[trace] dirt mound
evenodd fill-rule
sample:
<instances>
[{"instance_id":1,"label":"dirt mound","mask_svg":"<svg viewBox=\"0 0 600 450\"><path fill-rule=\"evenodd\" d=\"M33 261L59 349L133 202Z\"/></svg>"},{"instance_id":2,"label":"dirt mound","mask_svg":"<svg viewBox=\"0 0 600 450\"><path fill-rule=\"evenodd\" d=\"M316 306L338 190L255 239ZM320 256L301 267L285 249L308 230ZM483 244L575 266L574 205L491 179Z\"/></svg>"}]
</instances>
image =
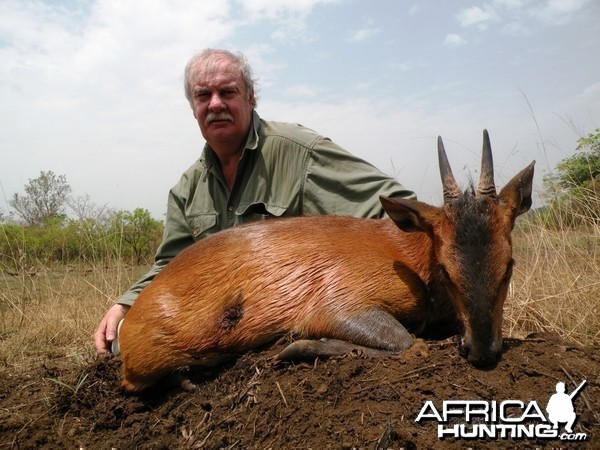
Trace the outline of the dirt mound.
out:
<instances>
[{"instance_id":1,"label":"dirt mound","mask_svg":"<svg viewBox=\"0 0 600 450\"><path fill-rule=\"evenodd\" d=\"M163 386L139 396L125 394L118 385L120 361L116 358L91 362L83 367L47 362L34 373L22 373L6 370L0 374L0 448L260 448L448 448L483 447L490 444L483 439L464 441L453 437L437 438L438 425L436 420L414 421L427 400L441 410L442 400L517 400L527 405L534 399L543 411L558 381L566 382L568 393L584 379L588 382L573 402L578 418L573 431L586 434L588 440L568 443L555 439L495 439L492 445L496 448L568 447L597 448L600 444L600 348L583 348L565 345L554 335L536 335L524 340L506 341L503 359L493 371L476 370L459 357L453 341L420 342L404 355L383 359L369 359L354 355L311 363L274 363L272 357L279 351L277 347L241 356L234 364L209 372L189 374L200 389L191 393ZM464 422L464 418L458 418L445 426ZM510 411L519 416L523 414L519 407Z\"/></svg>"}]
</instances>

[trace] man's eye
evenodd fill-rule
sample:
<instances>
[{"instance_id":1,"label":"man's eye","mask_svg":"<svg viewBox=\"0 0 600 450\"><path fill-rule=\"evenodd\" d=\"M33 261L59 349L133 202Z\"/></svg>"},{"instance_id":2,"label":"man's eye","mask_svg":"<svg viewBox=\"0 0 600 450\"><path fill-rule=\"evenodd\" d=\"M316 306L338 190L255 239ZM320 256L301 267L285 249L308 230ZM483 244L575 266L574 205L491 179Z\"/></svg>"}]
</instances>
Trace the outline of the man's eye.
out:
<instances>
[{"instance_id":1,"label":"man's eye","mask_svg":"<svg viewBox=\"0 0 600 450\"><path fill-rule=\"evenodd\" d=\"M228 89L230 90L225 90L221 92L221 95L226 98L230 98L234 96L236 93L236 91L232 89Z\"/></svg>"}]
</instances>

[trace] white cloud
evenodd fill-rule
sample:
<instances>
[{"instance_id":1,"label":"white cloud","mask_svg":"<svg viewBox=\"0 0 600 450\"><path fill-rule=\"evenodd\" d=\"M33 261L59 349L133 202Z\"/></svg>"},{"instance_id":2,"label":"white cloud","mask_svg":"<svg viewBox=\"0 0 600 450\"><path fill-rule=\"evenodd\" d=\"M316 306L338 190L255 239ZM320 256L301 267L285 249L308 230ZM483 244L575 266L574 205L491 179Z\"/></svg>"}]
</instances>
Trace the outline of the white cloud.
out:
<instances>
[{"instance_id":1,"label":"white cloud","mask_svg":"<svg viewBox=\"0 0 600 450\"><path fill-rule=\"evenodd\" d=\"M425 62L422 58L418 60L409 60L397 61L393 60L388 63L387 66L391 71L396 72L408 72L423 68L429 66L429 63Z\"/></svg>"},{"instance_id":2,"label":"white cloud","mask_svg":"<svg viewBox=\"0 0 600 450\"><path fill-rule=\"evenodd\" d=\"M316 6L334 3L340 0L239 0L235 3L241 4L241 11L240 18L247 23L267 20L275 24L275 30L271 33L271 37L275 40L282 42L296 41L309 42L313 41L317 38L312 34L308 32L305 21ZM213 2L217 4L220 2Z\"/></svg>"},{"instance_id":3,"label":"white cloud","mask_svg":"<svg viewBox=\"0 0 600 450\"><path fill-rule=\"evenodd\" d=\"M580 115L577 126L584 128L583 124L591 124L591 128L600 128L600 114L595 110L594 105L600 104L600 82L596 82L586 87L578 94L571 98L566 106L562 108L571 115ZM585 132L581 132L581 136L593 130L589 129ZM588 120L583 120L581 116L585 117Z\"/></svg>"},{"instance_id":4,"label":"white cloud","mask_svg":"<svg viewBox=\"0 0 600 450\"><path fill-rule=\"evenodd\" d=\"M337 0L248 0L237 0L241 4L245 14L251 15L253 19L260 18L272 20L281 18L290 15L296 15L305 16L310 13L315 6L322 4L335 3Z\"/></svg>"},{"instance_id":5,"label":"white cloud","mask_svg":"<svg viewBox=\"0 0 600 450\"><path fill-rule=\"evenodd\" d=\"M517 9L522 8L524 4L523 0L494 0L493 2L494 6L500 7L508 9Z\"/></svg>"},{"instance_id":6,"label":"white cloud","mask_svg":"<svg viewBox=\"0 0 600 450\"><path fill-rule=\"evenodd\" d=\"M421 6L417 3L416 3L412 5L411 6L408 11L409 16L413 16L420 12L421 8Z\"/></svg>"},{"instance_id":7,"label":"white cloud","mask_svg":"<svg viewBox=\"0 0 600 450\"><path fill-rule=\"evenodd\" d=\"M456 16L461 26L465 27L469 27L475 25L480 29L484 29L487 27L487 23L494 18L494 14L492 10L484 10L478 6L474 6L469 8L461 10Z\"/></svg>"},{"instance_id":8,"label":"white cloud","mask_svg":"<svg viewBox=\"0 0 600 450\"><path fill-rule=\"evenodd\" d=\"M306 84L296 84L285 88L285 93L289 96L300 99L313 98L319 95L320 90L314 86Z\"/></svg>"},{"instance_id":9,"label":"white cloud","mask_svg":"<svg viewBox=\"0 0 600 450\"><path fill-rule=\"evenodd\" d=\"M270 86L276 82L277 78L277 74L286 68L285 63L272 59L272 57L275 52L275 48L269 44L253 44L244 50L244 54L252 64L254 75L258 80L257 87L259 91L264 87Z\"/></svg>"},{"instance_id":10,"label":"white cloud","mask_svg":"<svg viewBox=\"0 0 600 450\"><path fill-rule=\"evenodd\" d=\"M356 83L354 86L355 89L359 91L365 91L371 89L373 85L373 83L369 81L365 81L365 82Z\"/></svg>"},{"instance_id":11,"label":"white cloud","mask_svg":"<svg viewBox=\"0 0 600 450\"><path fill-rule=\"evenodd\" d=\"M527 24L526 21L520 19L516 19L506 24L501 27L502 33L506 35L513 36L524 36L531 35L533 32L530 25Z\"/></svg>"},{"instance_id":12,"label":"white cloud","mask_svg":"<svg viewBox=\"0 0 600 450\"><path fill-rule=\"evenodd\" d=\"M583 91L581 95L583 97L593 97L600 98L600 82L596 82L596 83L586 87Z\"/></svg>"},{"instance_id":13,"label":"white cloud","mask_svg":"<svg viewBox=\"0 0 600 450\"><path fill-rule=\"evenodd\" d=\"M104 89L109 85L114 89L119 81L136 79L143 80L148 70L162 74L160 78L172 76L172 64L176 61L181 65L182 55L188 55L194 47L200 48L214 43L232 33L235 24L225 21L227 9L225 2L218 8L206 1L191 11L188 3L159 1L144 3L144 8L137 7L133 2L99 1L94 5L86 18L76 25L73 15L38 3L36 9L28 3L12 3L4 4L7 22L17 17L17 25L11 30L1 30L12 46L1 48L3 59L12 62L8 70L18 70L20 82L30 85L33 78L37 82L33 85L48 93L50 85L60 84L70 87L61 91L71 96L81 94L83 88L87 97L89 88Z\"/></svg>"},{"instance_id":14,"label":"white cloud","mask_svg":"<svg viewBox=\"0 0 600 450\"><path fill-rule=\"evenodd\" d=\"M591 0L492 0L491 2L485 3L481 6L474 6L460 10L455 16L461 26L465 28L473 27L481 31L487 30L492 23L498 23L503 34L514 36L524 36L533 34L541 26L559 26L569 23L593 1Z\"/></svg>"},{"instance_id":15,"label":"white cloud","mask_svg":"<svg viewBox=\"0 0 600 450\"><path fill-rule=\"evenodd\" d=\"M466 40L461 36L459 34L453 33L449 33L445 38L443 44L448 47L458 47L466 44Z\"/></svg>"},{"instance_id":16,"label":"white cloud","mask_svg":"<svg viewBox=\"0 0 600 450\"><path fill-rule=\"evenodd\" d=\"M356 43L363 42L377 35L380 31L379 29L370 27L365 27L354 32L348 41Z\"/></svg>"},{"instance_id":17,"label":"white cloud","mask_svg":"<svg viewBox=\"0 0 600 450\"><path fill-rule=\"evenodd\" d=\"M529 15L535 18L546 24L553 25L562 25L571 21L575 15L583 9L592 0L546 0L539 4L533 5L529 10Z\"/></svg>"}]
</instances>

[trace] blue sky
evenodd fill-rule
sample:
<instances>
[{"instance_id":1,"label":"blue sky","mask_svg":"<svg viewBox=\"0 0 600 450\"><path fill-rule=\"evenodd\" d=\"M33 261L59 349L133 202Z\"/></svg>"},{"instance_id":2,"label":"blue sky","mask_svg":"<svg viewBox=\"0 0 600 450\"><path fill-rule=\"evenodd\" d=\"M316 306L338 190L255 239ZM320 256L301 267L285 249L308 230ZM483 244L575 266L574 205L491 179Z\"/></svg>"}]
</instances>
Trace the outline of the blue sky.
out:
<instances>
[{"instance_id":1,"label":"blue sky","mask_svg":"<svg viewBox=\"0 0 600 450\"><path fill-rule=\"evenodd\" d=\"M259 114L266 119L296 122L314 129L397 178L425 201L440 204L441 192L435 150L436 136L442 135L457 179L463 186L470 176L477 177L483 127L489 130L494 151L497 184L501 186L533 159L537 160L536 185L539 194L542 176L575 150L577 139L600 126L600 2L593 0L494 0L486 1L312 0L96 1L0 1L0 210L8 211L7 200L44 169L66 176L76 195L88 195L94 203L120 209L148 208L156 218L163 219L168 190L199 155L204 143L182 91L182 71L190 55L208 46L240 50L248 56L260 84Z\"/></svg>"}]
</instances>

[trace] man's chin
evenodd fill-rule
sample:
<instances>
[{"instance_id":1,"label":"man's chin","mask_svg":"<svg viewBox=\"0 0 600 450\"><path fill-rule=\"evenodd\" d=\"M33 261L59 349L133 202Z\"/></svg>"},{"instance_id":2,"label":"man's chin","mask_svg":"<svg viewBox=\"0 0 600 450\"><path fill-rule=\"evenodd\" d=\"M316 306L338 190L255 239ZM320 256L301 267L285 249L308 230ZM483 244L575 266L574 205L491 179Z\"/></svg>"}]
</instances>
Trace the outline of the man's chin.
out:
<instances>
[{"instance_id":1,"label":"man's chin","mask_svg":"<svg viewBox=\"0 0 600 450\"><path fill-rule=\"evenodd\" d=\"M220 132L225 131L234 127L234 125L231 121L223 120L216 120L212 122L206 127L206 131L210 134L212 132Z\"/></svg>"},{"instance_id":2,"label":"man's chin","mask_svg":"<svg viewBox=\"0 0 600 450\"><path fill-rule=\"evenodd\" d=\"M204 131L203 135L205 139L208 143L216 143L220 141L224 142L243 138L237 129L231 123L227 123L220 126L210 126Z\"/></svg>"}]
</instances>

